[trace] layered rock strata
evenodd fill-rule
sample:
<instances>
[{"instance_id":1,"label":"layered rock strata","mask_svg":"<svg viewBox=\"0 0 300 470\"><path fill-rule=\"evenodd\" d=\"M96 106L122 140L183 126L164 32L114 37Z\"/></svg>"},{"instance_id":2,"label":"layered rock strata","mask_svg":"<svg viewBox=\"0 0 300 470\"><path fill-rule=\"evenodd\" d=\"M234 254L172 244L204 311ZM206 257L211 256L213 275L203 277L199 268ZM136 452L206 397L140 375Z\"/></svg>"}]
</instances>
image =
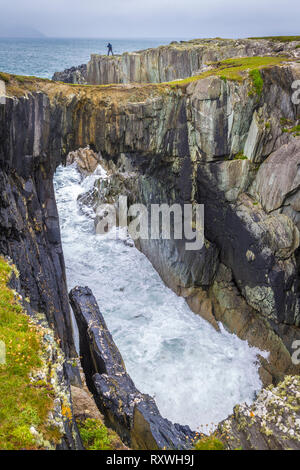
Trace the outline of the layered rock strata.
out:
<instances>
[{"instance_id":1,"label":"layered rock strata","mask_svg":"<svg viewBox=\"0 0 300 470\"><path fill-rule=\"evenodd\" d=\"M205 246L192 254L184 249L185 240L144 240L140 245L166 283L179 294L184 296L195 311L203 315L208 312L213 321L221 320L229 329L256 346L271 351L271 362L264 365L264 383L277 382L287 373L299 373L299 365L292 363L293 344L299 337L299 196L298 171L299 142L297 131L299 124L299 105L292 101L292 84L300 78L300 66L296 61L260 70L263 86L261 92L253 92L253 82L246 72L237 82L213 76L172 84L95 87L70 86L31 78L19 80L8 76L4 85L7 94L0 102L0 251L13 259L20 271L20 287L34 310L44 312L60 340L67 357L73 356L74 352L64 266L52 178L57 165L64 162L69 152L88 146L109 162L113 162L122 173L131 172L132 200L146 203L202 203L205 207Z\"/></svg>"},{"instance_id":2,"label":"layered rock strata","mask_svg":"<svg viewBox=\"0 0 300 470\"><path fill-rule=\"evenodd\" d=\"M274 366L278 373L274 375L274 368L268 370L269 381L295 370L290 360L293 341L299 337L299 278L297 212L297 184L293 187L294 169L284 183L296 202L278 207L276 217L261 205L257 191L261 191L258 181L268 158L274 159L273 153L283 151L297 155L298 138L291 132L286 132L282 122L288 121L292 130L299 118L299 109L291 100L292 83L300 76L299 64L292 63L261 70L264 85L262 95L249 95L253 85L246 75L242 82L228 81L213 76L177 85L130 85L99 88L75 87L30 79L21 85L12 79L6 90L16 98L6 98L6 104L1 106L1 139L0 158L2 162L2 232L1 251L17 260L28 257L32 268L24 261L21 267L21 277L32 300L45 310L64 343L71 344L69 318L58 224L52 185L52 175L57 165L64 160L70 151L89 145L106 159L122 165L126 170L137 175L133 199L148 205L155 203L202 203L205 207L205 246L200 250L191 253L185 250L185 240L142 240L140 246L168 285L186 298L197 313L211 312L210 318L222 319L228 328L255 342L257 337L248 321L240 327L240 307L244 301L252 313L248 318L259 318L266 326L265 333L257 346L276 344L274 355ZM279 340L282 361L275 360L278 350L278 341L269 341L270 335ZM220 271L220 262L229 270L230 282ZM230 293L231 300L224 296L224 292Z\"/></svg>"},{"instance_id":3,"label":"layered rock strata","mask_svg":"<svg viewBox=\"0 0 300 470\"><path fill-rule=\"evenodd\" d=\"M110 425L115 428L125 441L134 449L181 449L190 448L192 440L196 435L186 426L174 425L169 421L161 416L153 398L138 391L127 372L121 355L115 344L91 290L87 288L76 287L70 293L70 301L78 324L80 341L80 352L83 370L89 379L89 388L94 391L95 399Z\"/></svg>"},{"instance_id":4,"label":"layered rock strata","mask_svg":"<svg viewBox=\"0 0 300 470\"><path fill-rule=\"evenodd\" d=\"M54 80L70 83L83 83L95 85L99 84L124 83L157 83L186 78L199 73L207 68L206 64L232 58L262 56L271 54L276 55L286 55L292 57L300 57L298 46L300 41L288 42L286 43L263 39L218 39L203 39L188 41L174 42L168 45L136 52L125 53L118 56L108 56L96 54L92 54L90 60L86 66L82 66L55 73Z\"/></svg>"}]
</instances>

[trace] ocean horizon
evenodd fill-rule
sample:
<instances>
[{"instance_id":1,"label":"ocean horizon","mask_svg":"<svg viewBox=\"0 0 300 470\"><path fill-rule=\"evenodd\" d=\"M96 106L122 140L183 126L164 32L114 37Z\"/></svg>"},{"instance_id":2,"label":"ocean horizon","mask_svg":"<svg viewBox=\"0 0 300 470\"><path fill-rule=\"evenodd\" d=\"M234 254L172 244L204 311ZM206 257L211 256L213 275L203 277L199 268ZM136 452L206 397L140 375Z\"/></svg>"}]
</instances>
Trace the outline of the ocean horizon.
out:
<instances>
[{"instance_id":1,"label":"ocean horizon","mask_svg":"<svg viewBox=\"0 0 300 470\"><path fill-rule=\"evenodd\" d=\"M132 38L128 39L116 38L47 38L0 38L0 71L13 74L22 75L31 75L43 78L52 78L54 73L75 66L88 63L92 53L106 54L107 50L106 46L108 42L112 42L114 54L121 54L125 52L131 52L168 44L172 41L188 40L190 38L175 37L165 38Z\"/></svg>"}]
</instances>

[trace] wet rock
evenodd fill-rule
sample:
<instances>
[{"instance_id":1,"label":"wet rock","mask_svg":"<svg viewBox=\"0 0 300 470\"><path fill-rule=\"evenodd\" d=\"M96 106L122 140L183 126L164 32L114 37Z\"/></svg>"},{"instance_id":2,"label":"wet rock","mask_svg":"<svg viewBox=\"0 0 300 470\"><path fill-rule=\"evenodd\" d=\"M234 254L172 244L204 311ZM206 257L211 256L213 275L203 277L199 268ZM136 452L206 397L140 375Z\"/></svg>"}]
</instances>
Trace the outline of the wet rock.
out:
<instances>
[{"instance_id":1,"label":"wet rock","mask_svg":"<svg viewBox=\"0 0 300 470\"><path fill-rule=\"evenodd\" d=\"M82 359L82 364L89 387L93 391L96 401L109 423L132 448L139 449L161 449L165 448L182 449L191 447L191 440L195 434L187 427L173 424L161 416L153 398L138 391L127 372L121 355L115 344L102 316L93 294L89 288L76 287L70 293L70 301L78 324L80 341L80 352Z\"/></svg>"},{"instance_id":2,"label":"wet rock","mask_svg":"<svg viewBox=\"0 0 300 470\"><path fill-rule=\"evenodd\" d=\"M93 173L95 171L101 160L101 156L97 154L92 150L88 147L83 149L81 148L73 152L69 153L66 161L67 165L71 165L75 162L78 169L82 175L86 176Z\"/></svg>"},{"instance_id":3,"label":"wet rock","mask_svg":"<svg viewBox=\"0 0 300 470\"><path fill-rule=\"evenodd\" d=\"M104 419L97 407L90 392L86 389L72 386L71 391L73 406L73 414L76 420L87 419L87 418L103 420Z\"/></svg>"},{"instance_id":4,"label":"wet rock","mask_svg":"<svg viewBox=\"0 0 300 470\"><path fill-rule=\"evenodd\" d=\"M224 265L220 264L215 280L209 291L209 297L211 300L215 321L221 321L226 328L262 351L266 351L270 353L267 359L262 357L259 358L261 365L259 371L263 385L277 384L287 374L295 374L299 373L300 368L292 363L291 356L293 353L291 346L296 339L300 339L300 334L299 329L285 325L285 332L278 335L273 324L262 318L256 310L247 304L246 300L241 296L232 276L232 272Z\"/></svg>"},{"instance_id":5,"label":"wet rock","mask_svg":"<svg viewBox=\"0 0 300 470\"><path fill-rule=\"evenodd\" d=\"M44 177L38 170L36 174L37 181L32 177L25 179L15 173L7 173L0 169L0 252L14 260L20 272L20 290L24 297L30 298L30 305L33 310L45 313L50 325L56 332L62 343L63 348L67 356L76 355L71 331L71 324L69 306L67 300L67 293L65 275L65 269L60 238L60 233L52 180Z\"/></svg>"},{"instance_id":6,"label":"wet rock","mask_svg":"<svg viewBox=\"0 0 300 470\"><path fill-rule=\"evenodd\" d=\"M87 83L87 64L83 64L77 67L72 67L61 72L57 72L53 75L52 80L57 81L65 82L66 83L83 84Z\"/></svg>"}]
</instances>

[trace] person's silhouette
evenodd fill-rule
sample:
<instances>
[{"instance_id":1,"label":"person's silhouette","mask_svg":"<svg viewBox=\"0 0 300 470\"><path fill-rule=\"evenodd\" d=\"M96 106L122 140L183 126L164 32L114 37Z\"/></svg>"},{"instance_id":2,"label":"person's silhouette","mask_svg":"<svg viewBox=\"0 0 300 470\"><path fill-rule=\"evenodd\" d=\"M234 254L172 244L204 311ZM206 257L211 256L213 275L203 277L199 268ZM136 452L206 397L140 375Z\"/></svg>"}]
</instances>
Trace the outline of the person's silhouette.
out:
<instances>
[{"instance_id":1,"label":"person's silhouette","mask_svg":"<svg viewBox=\"0 0 300 470\"><path fill-rule=\"evenodd\" d=\"M109 56L111 52L112 56L113 54L114 56L112 47L111 43L108 43L107 47L108 49L108 56Z\"/></svg>"}]
</instances>

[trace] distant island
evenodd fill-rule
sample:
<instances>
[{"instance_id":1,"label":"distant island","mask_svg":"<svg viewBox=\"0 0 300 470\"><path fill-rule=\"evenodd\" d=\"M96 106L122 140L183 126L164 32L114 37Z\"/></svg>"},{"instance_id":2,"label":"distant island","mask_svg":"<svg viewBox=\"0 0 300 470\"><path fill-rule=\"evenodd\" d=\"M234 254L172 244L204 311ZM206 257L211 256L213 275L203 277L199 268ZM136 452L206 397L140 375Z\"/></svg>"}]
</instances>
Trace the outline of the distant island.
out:
<instances>
[{"instance_id":1,"label":"distant island","mask_svg":"<svg viewBox=\"0 0 300 470\"><path fill-rule=\"evenodd\" d=\"M8 25L10 26L0 24L0 38L42 38L46 37L45 35L38 30L34 28L20 25Z\"/></svg>"}]
</instances>

